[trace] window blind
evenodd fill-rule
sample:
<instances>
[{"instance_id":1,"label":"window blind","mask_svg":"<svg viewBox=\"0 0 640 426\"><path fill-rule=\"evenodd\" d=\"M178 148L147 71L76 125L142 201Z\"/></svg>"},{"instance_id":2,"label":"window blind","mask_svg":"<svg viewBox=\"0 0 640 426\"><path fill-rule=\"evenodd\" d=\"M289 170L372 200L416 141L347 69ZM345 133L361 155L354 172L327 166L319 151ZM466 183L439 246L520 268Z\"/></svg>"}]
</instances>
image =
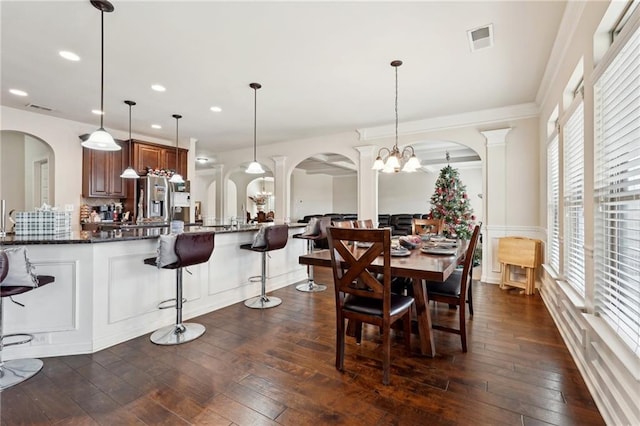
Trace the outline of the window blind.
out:
<instances>
[{"instance_id":1,"label":"window blind","mask_svg":"<svg viewBox=\"0 0 640 426\"><path fill-rule=\"evenodd\" d=\"M563 157L564 161L563 176L563 190L565 220L563 226L564 240L563 277L581 296L585 296L584 227L584 111L582 99L582 95L578 93L577 104L563 128Z\"/></svg>"},{"instance_id":2,"label":"window blind","mask_svg":"<svg viewBox=\"0 0 640 426\"><path fill-rule=\"evenodd\" d=\"M596 209L595 228L595 312L605 320L636 355L640 357L640 53L640 29L636 28L627 42L606 67L595 83L595 205Z\"/></svg>"},{"instance_id":3,"label":"window blind","mask_svg":"<svg viewBox=\"0 0 640 426\"><path fill-rule=\"evenodd\" d=\"M549 263L554 270L558 273L560 272L560 252L559 229L559 145L557 133L548 145L547 150L548 194L548 228L547 245L548 249L547 258Z\"/></svg>"}]
</instances>

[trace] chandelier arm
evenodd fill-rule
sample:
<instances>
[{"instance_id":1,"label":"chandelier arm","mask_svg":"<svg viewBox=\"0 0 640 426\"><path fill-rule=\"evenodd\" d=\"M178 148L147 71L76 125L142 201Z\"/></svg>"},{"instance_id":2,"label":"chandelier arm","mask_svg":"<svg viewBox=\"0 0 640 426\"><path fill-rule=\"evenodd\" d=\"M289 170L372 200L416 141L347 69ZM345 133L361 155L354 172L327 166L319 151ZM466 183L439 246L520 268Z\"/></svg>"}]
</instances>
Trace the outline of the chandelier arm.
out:
<instances>
[{"instance_id":1,"label":"chandelier arm","mask_svg":"<svg viewBox=\"0 0 640 426\"><path fill-rule=\"evenodd\" d=\"M388 148L387 147L383 147L379 149L378 154L377 156L381 158L382 158L382 154L384 150L385 151L388 153L385 155L389 156L390 155L392 151Z\"/></svg>"}]
</instances>

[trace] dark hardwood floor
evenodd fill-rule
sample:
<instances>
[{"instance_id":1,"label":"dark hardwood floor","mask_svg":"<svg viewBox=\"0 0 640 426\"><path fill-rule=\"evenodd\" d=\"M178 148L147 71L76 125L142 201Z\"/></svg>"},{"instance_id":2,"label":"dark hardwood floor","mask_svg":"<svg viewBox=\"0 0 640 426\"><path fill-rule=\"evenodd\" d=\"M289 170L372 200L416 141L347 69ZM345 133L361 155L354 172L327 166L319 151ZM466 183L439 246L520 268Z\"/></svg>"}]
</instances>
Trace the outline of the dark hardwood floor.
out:
<instances>
[{"instance_id":1,"label":"dark hardwood floor","mask_svg":"<svg viewBox=\"0 0 640 426\"><path fill-rule=\"evenodd\" d=\"M334 370L334 296L331 286L327 292L311 294L296 291L293 285L273 293L284 300L281 306L263 311L249 309L240 303L197 318L208 329L200 339L184 345L169 347L154 346L146 335L90 355L45 358L43 371L28 381L0 393L1 424L119 425L124 424L288 425L598 425L605 424L539 296L526 296L476 282L474 286L475 316L468 321L469 353L461 353L459 336L434 331L438 355L433 359L418 355L417 339L413 339L413 355L404 354L401 338L393 341L391 386L382 385L378 330L366 325L361 347L348 337L344 374ZM446 305L431 306L434 321L450 321L458 315Z\"/></svg>"}]
</instances>

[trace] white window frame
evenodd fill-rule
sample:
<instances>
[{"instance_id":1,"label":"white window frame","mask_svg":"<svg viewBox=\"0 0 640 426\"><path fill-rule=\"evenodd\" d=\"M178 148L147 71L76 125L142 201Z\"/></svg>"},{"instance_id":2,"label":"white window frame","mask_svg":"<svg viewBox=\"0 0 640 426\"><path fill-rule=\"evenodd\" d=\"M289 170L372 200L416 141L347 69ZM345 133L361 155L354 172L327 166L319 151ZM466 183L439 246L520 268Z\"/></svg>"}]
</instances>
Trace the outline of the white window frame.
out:
<instances>
[{"instance_id":1,"label":"white window frame","mask_svg":"<svg viewBox=\"0 0 640 426\"><path fill-rule=\"evenodd\" d=\"M562 188L564 221L563 222L563 244L562 273L565 281L583 298L585 297L585 255L584 251L585 239L585 225L584 208L585 202L584 165L584 110L582 90L575 91L575 97L564 116L564 122L561 126L562 136L563 179Z\"/></svg>"},{"instance_id":2,"label":"white window frame","mask_svg":"<svg viewBox=\"0 0 640 426\"><path fill-rule=\"evenodd\" d=\"M620 33L594 72L594 129L595 133L594 160L595 250L594 255L595 277L595 311L636 356L640 357L640 80L640 54L640 13L636 13L627 26Z\"/></svg>"}]
</instances>

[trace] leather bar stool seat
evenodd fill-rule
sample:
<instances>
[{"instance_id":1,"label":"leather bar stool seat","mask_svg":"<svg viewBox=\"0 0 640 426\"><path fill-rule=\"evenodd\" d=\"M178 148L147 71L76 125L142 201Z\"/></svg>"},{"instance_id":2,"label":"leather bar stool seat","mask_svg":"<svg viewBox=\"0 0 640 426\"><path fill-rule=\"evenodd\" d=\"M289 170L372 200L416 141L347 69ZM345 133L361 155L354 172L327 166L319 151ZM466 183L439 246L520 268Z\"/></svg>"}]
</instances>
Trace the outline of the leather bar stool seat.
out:
<instances>
[{"instance_id":1,"label":"leather bar stool seat","mask_svg":"<svg viewBox=\"0 0 640 426\"><path fill-rule=\"evenodd\" d=\"M185 301L182 296L183 292L182 280L183 276L183 268L207 262L214 249L215 232L191 232L177 235L174 250L178 260L161 268L163 269L176 270L176 298L166 300L161 302L158 308L163 309L175 307L176 311L176 319L175 324L164 327L152 333L150 340L154 343L160 345L175 345L184 343L194 340L202 335L206 330L203 325L195 323L182 323L182 308ZM157 257L145 259L143 263L157 267ZM166 306L166 303L175 301L175 304Z\"/></svg>"},{"instance_id":2,"label":"leather bar stool seat","mask_svg":"<svg viewBox=\"0 0 640 426\"><path fill-rule=\"evenodd\" d=\"M18 359L7 361L2 361L2 348L20 344L28 343L33 339L33 335L25 333L3 334L3 319L4 311L3 306L4 298L9 297L16 305L25 306L20 303L15 301L10 297L25 293L54 282L55 278L53 276L41 275L36 275L37 286L35 287L18 285L14 286L9 282L4 281L7 276L9 268L9 264L7 256L4 251L0 251L0 296L0 391L20 383L37 374L43 368L43 362L39 359ZM6 343L6 339L16 339L22 339L10 343Z\"/></svg>"},{"instance_id":3,"label":"leather bar stool seat","mask_svg":"<svg viewBox=\"0 0 640 426\"><path fill-rule=\"evenodd\" d=\"M268 297L266 294L266 256L268 252L284 248L288 240L288 225L267 225L264 229L264 236L265 246L253 246L256 244L242 244L239 248L261 253L261 295L249 299L244 302L245 306L255 309L262 309L275 307L281 304L282 300L276 297Z\"/></svg>"},{"instance_id":4,"label":"leather bar stool seat","mask_svg":"<svg viewBox=\"0 0 640 426\"><path fill-rule=\"evenodd\" d=\"M332 219L328 216L324 217L318 219L318 233L312 234L310 235L305 233L293 235L294 238L307 240L307 254L311 254L314 250L317 241L326 240L327 236L327 229L331 224ZM317 292L324 291L327 289L327 285L316 284L314 280L313 270L313 266L307 266L308 279L307 283L300 284L296 286L297 290L305 292Z\"/></svg>"}]
</instances>

